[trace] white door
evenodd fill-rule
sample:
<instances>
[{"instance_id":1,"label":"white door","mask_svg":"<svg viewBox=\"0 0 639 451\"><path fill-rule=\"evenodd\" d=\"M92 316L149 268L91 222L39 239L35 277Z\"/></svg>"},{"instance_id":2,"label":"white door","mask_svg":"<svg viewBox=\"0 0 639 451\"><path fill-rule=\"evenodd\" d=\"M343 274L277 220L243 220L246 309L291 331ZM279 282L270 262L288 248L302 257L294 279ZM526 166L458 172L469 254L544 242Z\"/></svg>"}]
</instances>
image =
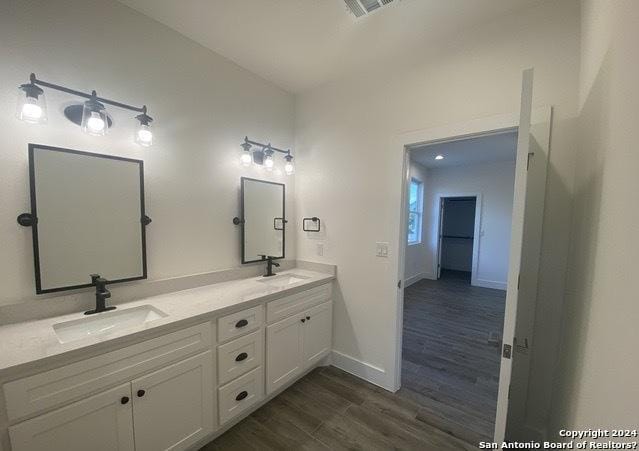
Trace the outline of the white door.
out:
<instances>
[{"instance_id":1,"label":"white door","mask_svg":"<svg viewBox=\"0 0 639 451\"><path fill-rule=\"evenodd\" d=\"M324 357L330 352L332 341L332 302L326 302L315 307L309 310L305 313L305 322L303 328L304 369L308 368Z\"/></svg>"},{"instance_id":2,"label":"white door","mask_svg":"<svg viewBox=\"0 0 639 451\"><path fill-rule=\"evenodd\" d=\"M212 352L208 351L164 368L132 382L133 416L135 431L135 451L183 450L213 431L213 367Z\"/></svg>"},{"instance_id":3,"label":"white door","mask_svg":"<svg viewBox=\"0 0 639 451\"><path fill-rule=\"evenodd\" d=\"M47 451L54 450L77 451L134 451L131 391L131 385L127 383L120 386L8 428L13 451Z\"/></svg>"},{"instance_id":4,"label":"white door","mask_svg":"<svg viewBox=\"0 0 639 451\"><path fill-rule=\"evenodd\" d=\"M267 394L271 393L294 378L302 371L303 361L302 328L306 321L303 315L299 314L285 319L267 327L267 338L266 342L267 356L267 377L266 382Z\"/></svg>"},{"instance_id":5,"label":"white door","mask_svg":"<svg viewBox=\"0 0 639 451\"><path fill-rule=\"evenodd\" d=\"M500 443L504 440L507 417L509 392L512 368L512 354L517 312L517 308L522 250L526 201L527 173L527 165L529 156L530 130L532 106L533 69L528 69L523 72L520 119L518 133L513 206L512 217L510 250L504 323L502 353L494 437L495 442Z\"/></svg>"}]
</instances>

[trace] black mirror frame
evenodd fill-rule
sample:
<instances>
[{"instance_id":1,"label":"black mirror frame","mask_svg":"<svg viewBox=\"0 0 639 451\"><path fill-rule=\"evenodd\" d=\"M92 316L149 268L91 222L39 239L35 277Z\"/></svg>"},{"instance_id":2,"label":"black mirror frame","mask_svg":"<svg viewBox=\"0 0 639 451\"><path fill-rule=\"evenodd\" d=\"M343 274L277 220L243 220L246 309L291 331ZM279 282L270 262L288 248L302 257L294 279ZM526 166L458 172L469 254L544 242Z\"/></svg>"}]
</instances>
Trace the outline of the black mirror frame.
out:
<instances>
[{"instance_id":1,"label":"black mirror frame","mask_svg":"<svg viewBox=\"0 0 639 451\"><path fill-rule=\"evenodd\" d=\"M241 225L241 263L244 264L255 263L265 261L264 258L255 260L245 260L245 213L244 190L244 186L246 181L258 182L263 183L281 186L282 188L282 247L282 255L280 256L274 257L274 259L285 259L286 239L286 219L285 204L286 186L284 183L280 183L246 177L241 177L240 190L241 191L240 198L240 209L241 207L240 218L236 221L234 220L234 224Z\"/></svg>"},{"instance_id":2,"label":"black mirror frame","mask_svg":"<svg viewBox=\"0 0 639 451\"><path fill-rule=\"evenodd\" d=\"M145 212L144 179L144 164L142 160L88 152L37 144L29 143L28 148L31 213L24 213L19 216L19 223L21 216L24 221L25 215L29 215L31 219L31 224L20 224L32 227L32 235L34 258L34 268L35 274L36 294L42 294L93 287L92 283L46 289L42 289L40 266L37 221L37 211L34 158L35 149L68 153L85 156L131 162L139 165L140 183L140 201L141 215L140 219L141 229L142 259L142 267L143 271L141 276L115 280L109 280L109 284L126 282L147 279L146 226L152 222Z\"/></svg>"}]
</instances>

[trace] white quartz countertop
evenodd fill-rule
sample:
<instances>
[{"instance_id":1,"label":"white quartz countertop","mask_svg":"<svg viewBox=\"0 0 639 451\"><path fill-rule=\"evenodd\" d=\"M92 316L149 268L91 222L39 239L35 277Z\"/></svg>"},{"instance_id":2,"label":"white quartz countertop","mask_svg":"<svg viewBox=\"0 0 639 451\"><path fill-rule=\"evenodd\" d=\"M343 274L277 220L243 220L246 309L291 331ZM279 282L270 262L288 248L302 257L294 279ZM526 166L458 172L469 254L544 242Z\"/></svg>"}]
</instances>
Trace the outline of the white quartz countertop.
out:
<instances>
[{"instance_id":1,"label":"white quartz countertop","mask_svg":"<svg viewBox=\"0 0 639 451\"><path fill-rule=\"evenodd\" d=\"M160 332L164 329L173 330L182 323L192 325L196 320L206 321L222 315L307 289L333 280L335 275L295 268L278 274L297 274L308 278L282 288L263 283L264 277L256 277L225 282L146 298L124 303L117 304L117 311L143 305L149 305L164 312L167 316L138 326L84 338L61 344L52 326L59 323L88 317L82 312L6 325L0 327L0 372L26 365L44 363L44 360L93 348L99 353L100 348L137 338L144 339L149 331Z\"/></svg>"}]
</instances>

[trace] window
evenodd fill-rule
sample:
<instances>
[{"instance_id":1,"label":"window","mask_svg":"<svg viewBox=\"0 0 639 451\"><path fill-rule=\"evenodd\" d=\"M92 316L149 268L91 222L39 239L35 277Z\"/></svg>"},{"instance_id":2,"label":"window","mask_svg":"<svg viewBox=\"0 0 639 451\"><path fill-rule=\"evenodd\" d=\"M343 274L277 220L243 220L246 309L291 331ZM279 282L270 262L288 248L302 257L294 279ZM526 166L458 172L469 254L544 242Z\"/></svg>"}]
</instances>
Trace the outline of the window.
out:
<instances>
[{"instance_id":1,"label":"window","mask_svg":"<svg viewBox=\"0 0 639 451\"><path fill-rule=\"evenodd\" d=\"M423 186L422 182L416 179L412 178L410 183L409 196L408 203L409 201L408 232L408 245L420 244L422 239L422 226L423 204Z\"/></svg>"}]
</instances>

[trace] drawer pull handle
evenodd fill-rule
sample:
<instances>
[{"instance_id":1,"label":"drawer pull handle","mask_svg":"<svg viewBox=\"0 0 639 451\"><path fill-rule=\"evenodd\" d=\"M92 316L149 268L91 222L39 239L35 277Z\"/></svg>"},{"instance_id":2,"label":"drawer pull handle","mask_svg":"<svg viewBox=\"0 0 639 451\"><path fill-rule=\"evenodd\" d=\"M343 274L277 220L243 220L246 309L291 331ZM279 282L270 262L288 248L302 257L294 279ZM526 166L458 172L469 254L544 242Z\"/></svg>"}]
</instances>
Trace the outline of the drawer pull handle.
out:
<instances>
[{"instance_id":1,"label":"drawer pull handle","mask_svg":"<svg viewBox=\"0 0 639 451\"><path fill-rule=\"evenodd\" d=\"M248 356L248 354L244 352L242 352L236 357L235 361L238 362L245 360Z\"/></svg>"},{"instance_id":2,"label":"drawer pull handle","mask_svg":"<svg viewBox=\"0 0 639 451\"><path fill-rule=\"evenodd\" d=\"M141 389L137 391L137 396L139 397L143 397L145 394L145 390Z\"/></svg>"},{"instance_id":3,"label":"drawer pull handle","mask_svg":"<svg viewBox=\"0 0 639 451\"><path fill-rule=\"evenodd\" d=\"M244 327L248 325L248 321L245 319L240 319L235 325L236 328L240 328Z\"/></svg>"},{"instance_id":4,"label":"drawer pull handle","mask_svg":"<svg viewBox=\"0 0 639 451\"><path fill-rule=\"evenodd\" d=\"M310 320L312 318L310 316L306 316L306 320Z\"/></svg>"},{"instance_id":5,"label":"drawer pull handle","mask_svg":"<svg viewBox=\"0 0 639 451\"><path fill-rule=\"evenodd\" d=\"M303 323L307 320L304 318L302 318L301 321Z\"/></svg>"},{"instance_id":6,"label":"drawer pull handle","mask_svg":"<svg viewBox=\"0 0 639 451\"><path fill-rule=\"evenodd\" d=\"M129 397L125 396L121 398L121 404L125 405L126 404L129 402Z\"/></svg>"},{"instance_id":7,"label":"drawer pull handle","mask_svg":"<svg viewBox=\"0 0 639 451\"><path fill-rule=\"evenodd\" d=\"M240 401L244 399L248 396L248 392L246 391L242 391L235 397L236 401Z\"/></svg>"}]
</instances>

